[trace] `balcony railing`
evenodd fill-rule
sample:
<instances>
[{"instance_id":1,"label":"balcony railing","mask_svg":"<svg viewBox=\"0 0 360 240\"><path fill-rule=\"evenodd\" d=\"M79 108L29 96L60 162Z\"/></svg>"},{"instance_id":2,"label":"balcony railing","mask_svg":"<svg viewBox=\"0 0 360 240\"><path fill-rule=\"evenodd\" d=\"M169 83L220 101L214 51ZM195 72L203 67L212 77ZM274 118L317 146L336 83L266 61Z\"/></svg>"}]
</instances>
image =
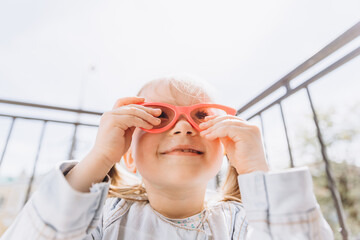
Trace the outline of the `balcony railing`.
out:
<instances>
[{"instance_id":1,"label":"balcony railing","mask_svg":"<svg viewBox=\"0 0 360 240\"><path fill-rule=\"evenodd\" d=\"M341 234L343 239L349 239L349 232L344 211L342 202L335 182L322 132L319 125L318 115L313 103L312 96L308 86L338 68L360 55L360 46L356 47L345 55L340 57L334 62L323 68L323 69L294 88L291 88L291 82L299 76L309 71L314 66L324 60L355 39L360 36L360 22L359 22L322 49L271 86L242 107L237 111L237 115L248 115L248 117L244 117L249 121L255 117L259 117L261 122L262 132L265 133L262 114L274 106L278 106L280 110L283 128L285 133L289 158L289 167L295 167L290 140L288 133L288 127L285 120L285 112L282 105L283 101L300 90L305 89L307 94L307 98L312 112L314 125L316 126L317 138L321 148L321 153L325 168L327 180L336 211L338 221L341 228ZM64 124L73 126L72 140L68 152L68 159L73 159L75 149L78 142L77 137L78 126L92 127L97 128L97 124L85 123L82 121L71 121L39 117L31 117L23 115L5 114L0 113L0 118L5 118L12 119L6 135L6 140L1 154L0 165L0 170L6 156L8 146L12 139L12 135L15 124L19 119L42 122L42 126L40 136L37 147L36 155L33 161L30 179L27 184L25 196L23 204L29 199L38 163L39 156L43 146L43 138L49 123L53 123ZM72 113L80 115L101 116L102 112L97 112L30 103L0 99L0 104L25 107L35 109L41 109L49 111ZM267 97L282 88L285 89L285 93L277 99L254 113L249 115L254 106L261 104ZM266 142L264 142L265 151L267 152ZM1 197L0 202L0 210L2 205Z\"/></svg>"},{"instance_id":2,"label":"balcony railing","mask_svg":"<svg viewBox=\"0 0 360 240\"><path fill-rule=\"evenodd\" d=\"M303 74L314 66L334 53L355 39L360 36L360 21L326 46L314 55L287 74L282 78L242 107L237 111L237 115L244 114L254 106L262 101L268 96L281 88L285 88L285 94L245 119L250 120L257 116L260 118L262 128L264 133L262 114L267 110L276 105L278 105L280 109L283 125L287 142L287 147L290 161L289 166L294 167L293 155L288 133L287 126L284 115L285 114L282 106L282 102L298 91L305 89L306 91L308 100L312 111L314 123L316 127L318 141L321 147L321 153L325 166L326 174L331 195L333 199L343 239L349 239L349 232L345 217L343 206L335 181L330 164L329 159L324 141L322 132L319 125L318 115L313 103L312 96L308 86L333 71L360 55L360 46L356 47L348 53L340 58L300 84L296 88L291 88L291 82L299 76ZM266 143L264 143L265 149L266 151Z\"/></svg>"}]
</instances>

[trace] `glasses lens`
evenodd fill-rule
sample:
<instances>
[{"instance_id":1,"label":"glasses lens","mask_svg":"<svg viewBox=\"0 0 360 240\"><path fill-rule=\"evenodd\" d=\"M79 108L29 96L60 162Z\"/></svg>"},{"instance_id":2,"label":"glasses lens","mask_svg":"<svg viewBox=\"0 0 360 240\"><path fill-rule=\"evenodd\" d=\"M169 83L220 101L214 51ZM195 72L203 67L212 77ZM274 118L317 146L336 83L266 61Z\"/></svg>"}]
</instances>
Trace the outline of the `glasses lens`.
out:
<instances>
[{"instance_id":1,"label":"glasses lens","mask_svg":"<svg viewBox=\"0 0 360 240\"><path fill-rule=\"evenodd\" d=\"M190 114L192 119L199 125L201 123L205 121L206 120L204 120L206 116L214 116L214 115L218 116L227 115L226 111L218 108L210 107L200 107L202 108L197 108L193 110Z\"/></svg>"},{"instance_id":2,"label":"glasses lens","mask_svg":"<svg viewBox=\"0 0 360 240\"><path fill-rule=\"evenodd\" d=\"M159 129L164 127L168 125L174 117L175 116L175 112L171 109L167 107L154 105L147 105L146 107L154 108L157 109L161 109L162 113L156 118L159 118L161 121L161 123L157 125L153 125L155 126L151 129Z\"/></svg>"}]
</instances>

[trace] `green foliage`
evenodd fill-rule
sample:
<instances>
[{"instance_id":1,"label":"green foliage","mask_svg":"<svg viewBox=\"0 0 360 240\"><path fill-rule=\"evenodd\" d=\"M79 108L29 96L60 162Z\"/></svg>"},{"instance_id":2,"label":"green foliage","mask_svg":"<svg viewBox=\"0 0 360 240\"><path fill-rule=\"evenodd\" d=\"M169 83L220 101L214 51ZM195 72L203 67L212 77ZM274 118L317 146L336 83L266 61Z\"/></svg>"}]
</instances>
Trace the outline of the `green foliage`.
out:
<instances>
[{"instance_id":1,"label":"green foliage","mask_svg":"<svg viewBox=\"0 0 360 240\"><path fill-rule=\"evenodd\" d=\"M345 214L346 221L352 237L360 237L360 176L359 151L358 153L359 145L360 129L358 116L360 116L360 104L356 104L345 114L339 114L333 109L318 112L318 117L322 135L324 140L330 164L330 168L336 183L336 186L340 194ZM335 205L328 184L324 161L321 154L315 153L320 151L320 147L317 135L310 131L301 129L299 136L301 138L304 154L309 153L314 154L314 161L309 167L313 177L315 195L321 207L324 216L334 231L336 239L341 239L339 232L339 225Z\"/></svg>"},{"instance_id":2,"label":"green foliage","mask_svg":"<svg viewBox=\"0 0 360 240\"><path fill-rule=\"evenodd\" d=\"M350 165L344 161L341 163L331 162L331 170L336 181L336 185L341 197L347 223L350 230L353 235L358 235L360 232L360 183L360 168ZM322 166L323 172L319 175L313 175L314 187L314 191L323 213L328 222L334 231L338 231L339 226L334 202L329 188L324 166Z\"/></svg>"}]
</instances>

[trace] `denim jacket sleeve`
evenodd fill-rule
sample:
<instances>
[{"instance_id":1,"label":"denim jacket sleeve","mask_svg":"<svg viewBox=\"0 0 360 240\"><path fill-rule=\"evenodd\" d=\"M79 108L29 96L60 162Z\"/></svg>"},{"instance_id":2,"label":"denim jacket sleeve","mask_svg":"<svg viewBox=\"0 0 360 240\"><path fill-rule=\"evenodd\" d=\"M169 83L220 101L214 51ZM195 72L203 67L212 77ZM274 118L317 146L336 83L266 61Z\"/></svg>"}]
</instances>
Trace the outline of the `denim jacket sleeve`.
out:
<instances>
[{"instance_id":1,"label":"denim jacket sleeve","mask_svg":"<svg viewBox=\"0 0 360 240\"><path fill-rule=\"evenodd\" d=\"M248 222L248 228L246 236L246 240L261 239L323 239L329 240L334 239L333 232L324 218L314 195L311 175L307 167L302 167L273 172L255 172L238 176L239 187Z\"/></svg>"},{"instance_id":2,"label":"denim jacket sleeve","mask_svg":"<svg viewBox=\"0 0 360 240\"><path fill-rule=\"evenodd\" d=\"M102 211L107 195L110 182L110 177L107 175L101 183L92 184L89 193L84 193L77 191L70 186L65 178L66 173L79 162L75 160L71 160L58 163L44 178L38 188L24 206L13 222L2 236L0 240L37 239L101 239L102 223Z\"/></svg>"}]
</instances>

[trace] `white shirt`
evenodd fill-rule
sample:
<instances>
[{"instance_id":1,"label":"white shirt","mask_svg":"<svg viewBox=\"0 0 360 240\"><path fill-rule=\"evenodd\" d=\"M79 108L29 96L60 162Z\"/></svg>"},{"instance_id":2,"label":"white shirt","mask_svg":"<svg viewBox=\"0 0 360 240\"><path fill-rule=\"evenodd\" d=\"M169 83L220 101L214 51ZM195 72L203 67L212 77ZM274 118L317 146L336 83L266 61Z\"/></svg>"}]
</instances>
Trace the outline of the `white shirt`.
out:
<instances>
[{"instance_id":1,"label":"white shirt","mask_svg":"<svg viewBox=\"0 0 360 240\"><path fill-rule=\"evenodd\" d=\"M156 211L147 203L132 201L116 198L106 198L110 183L109 175L100 183L93 184L89 193L83 193L71 188L64 175L79 162L72 160L58 163L53 170L49 172L10 226L0 239L4 240L37 239L64 239L79 240L102 239L111 240L122 239L126 240L143 239L214 239L218 240L237 239L251 240L258 239L264 240L271 239L320 239L329 240L334 239L333 234L328 224L323 217L313 192L311 176L307 168L296 168L275 172L255 172L238 176L238 181L243 203L233 201L227 202L219 202L210 206L202 212L190 217L189 224L185 226L183 222L167 218ZM200 223L196 217L201 217Z\"/></svg>"}]
</instances>

